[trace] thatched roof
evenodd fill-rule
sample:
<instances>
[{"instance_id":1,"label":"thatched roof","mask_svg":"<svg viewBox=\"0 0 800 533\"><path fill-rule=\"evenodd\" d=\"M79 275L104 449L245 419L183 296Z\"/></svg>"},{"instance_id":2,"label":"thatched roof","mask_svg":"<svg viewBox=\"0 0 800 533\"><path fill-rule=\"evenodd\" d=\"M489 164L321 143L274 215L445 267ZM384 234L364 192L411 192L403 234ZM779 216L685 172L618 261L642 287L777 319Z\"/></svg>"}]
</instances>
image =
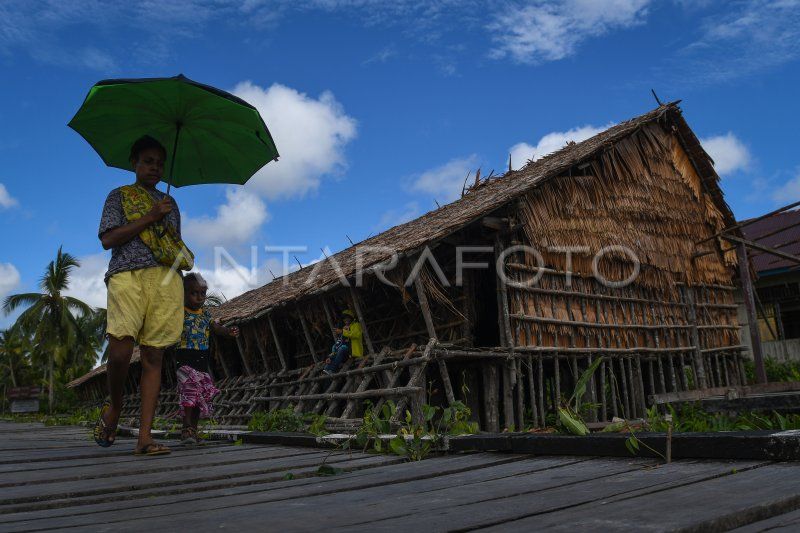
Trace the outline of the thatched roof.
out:
<instances>
[{"instance_id":1,"label":"thatched roof","mask_svg":"<svg viewBox=\"0 0 800 533\"><path fill-rule=\"evenodd\" d=\"M317 266L306 267L232 299L215 310L215 317L224 322L245 321L259 316L269 309L337 285L342 274L348 278L356 272L356 246L372 246L384 250L363 254L362 264L364 268L382 263L391 257L390 249L401 255L410 255L428 245L449 235L550 179L604 150L648 124L657 121L675 132L703 183L703 187L727 222L734 223L734 218L724 199L712 161L682 116L678 101L659 107L636 118L621 123L582 142L570 144L560 150L528 164L523 168L486 182L461 198L414 220L397 226L337 253Z\"/></svg>"},{"instance_id":2,"label":"thatched roof","mask_svg":"<svg viewBox=\"0 0 800 533\"><path fill-rule=\"evenodd\" d=\"M102 364L80 377L66 384L66 388L75 388L97 376L106 374L107 364ZM132 364L136 363L140 361L140 353L137 345L134 349L130 362Z\"/></svg>"}]
</instances>

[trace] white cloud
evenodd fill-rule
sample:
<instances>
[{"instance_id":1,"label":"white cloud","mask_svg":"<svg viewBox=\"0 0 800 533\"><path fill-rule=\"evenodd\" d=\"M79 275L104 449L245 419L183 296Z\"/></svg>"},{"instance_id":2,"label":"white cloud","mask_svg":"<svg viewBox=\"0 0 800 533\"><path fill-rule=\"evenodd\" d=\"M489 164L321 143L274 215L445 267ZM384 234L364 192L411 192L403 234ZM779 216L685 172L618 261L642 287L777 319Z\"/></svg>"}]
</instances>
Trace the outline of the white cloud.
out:
<instances>
[{"instance_id":1,"label":"white cloud","mask_svg":"<svg viewBox=\"0 0 800 533\"><path fill-rule=\"evenodd\" d=\"M342 172L346 167L344 149L349 142L356 137L356 121L346 114L331 92L325 91L316 99L280 84L273 84L267 90L245 80L232 90L236 95L244 99L259 110L275 140L280 154L279 161L270 163L260 170L250 181L254 190L271 199L283 197L302 196L317 189L323 176Z\"/></svg>"},{"instance_id":2,"label":"white cloud","mask_svg":"<svg viewBox=\"0 0 800 533\"><path fill-rule=\"evenodd\" d=\"M80 266L72 272L68 289L65 294L76 298L93 307L105 308L107 304L107 294L104 276L108 268L109 253L99 253L77 258Z\"/></svg>"},{"instance_id":3,"label":"white cloud","mask_svg":"<svg viewBox=\"0 0 800 533\"><path fill-rule=\"evenodd\" d=\"M189 247L194 248L201 246L211 247L216 246L248 244L261 225L270 218L265 205L259 197L244 188L230 188L226 189L226 202L218 206L215 217L202 216L197 218L192 218L187 214L183 214L182 235Z\"/></svg>"},{"instance_id":4,"label":"white cloud","mask_svg":"<svg viewBox=\"0 0 800 533\"><path fill-rule=\"evenodd\" d=\"M598 127L589 125L578 127L562 132L552 132L545 135L539 139L538 143L534 146L524 142L518 143L510 148L512 168L516 170L525 166L529 160L535 160L562 148L570 141L579 142L589 138L611 127L614 123L610 123L604 126Z\"/></svg>"},{"instance_id":5,"label":"white cloud","mask_svg":"<svg viewBox=\"0 0 800 533\"><path fill-rule=\"evenodd\" d=\"M798 171L797 175L789 180L784 184L773 191L772 195L772 199L777 203L784 205L800 200L800 171Z\"/></svg>"},{"instance_id":6,"label":"white cloud","mask_svg":"<svg viewBox=\"0 0 800 533\"><path fill-rule=\"evenodd\" d=\"M495 46L490 55L495 58L509 57L516 62L530 64L559 60L574 54L581 43L589 38L601 36L616 29L632 27L644 22L650 0L562 0L555 2L538 1L528 5L519 3L509 4L494 16L494 20L488 28L494 35Z\"/></svg>"},{"instance_id":7,"label":"white cloud","mask_svg":"<svg viewBox=\"0 0 800 533\"><path fill-rule=\"evenodd\" d=\"M222 294L225 299L230 299L263 285L263 280L259 283L259 276L252 276L250 270L241 265L235 265L226 265L219 268L209 269L200 268L195 270L201 274L208 284L209 290L211 292Z\"/></svg>"},{"instance_id":8,"label":"white cloud","mask_svg":"<svg viewBox=\"0 0 800 533\"><path fill-rule=\"evenodd\" d=\"M18 202L16 198L12 197L4 185L5 184L0 183L0 208L10 208L18 205Z\"/></svg>"},{"instance_id":9,"label":"white cloud","mask_svg":"<svg viewBox=\"0 0 800 533\"><path fill-rule=\"evenodd\" d=\"M751 160L751 155L748 148L730 131L726 134L701 139L701 144L714 161L717 173L721 175L728 175L740 170L744 170L748 168Z\"/></svg>"},{"instance_id":10,"label":"white cloud","mask_svg":"<svg viewBox=\"0 0 800 533\"><path fill-rule=\"evenodd\" d=\"M0 263L0 300L4 299L7 296L19 286L21 280L19 272L13 264L9 263Z\"/></svg>"},{"instance_id":11,"label":"white cloud","mask_svg":"<svg viewBox=\"0 0 800 533\"><path fill-rule=\"evenodd\" d=\"M724 3L725 9L707 17L702 23L702 36L682 49L674 60L665 71L680 79L689 79L694 88L699 83L717 83L752 74L781 65L800 57L800 0L752 0L748 2Z\"/></svg>"},{"instance_id":12,"label":"white cloud","mask_svg":"<svg viewBox=\"0 0 800 533\"><path fill-rule=\"evenodd\" d=\"M449 202L459 198L468 173L476 170L478 159L477 155L473 154L465 158L459 158L453 159L442 165L426 171L416 176L410 187L411 191L430 194L440 203Z\"/></svg>"},{"instance_id":13,"label":"white cloud","mask_svg":"<svg viewBox=\"0 0 800 533\"><path fill-rule=\"evenodd\" d=\"M281 260L272 258L255 265L254 269L245 266L237 262L230 257L222 257L213 268L197 267L193 270L199 272L208 283L209 291L223 295L228 300L240 295L250 290L260 287L273 280L272 274L280 278L284 273L298 269L290 264L286 270Z\"/></svg>"}]
</instances>

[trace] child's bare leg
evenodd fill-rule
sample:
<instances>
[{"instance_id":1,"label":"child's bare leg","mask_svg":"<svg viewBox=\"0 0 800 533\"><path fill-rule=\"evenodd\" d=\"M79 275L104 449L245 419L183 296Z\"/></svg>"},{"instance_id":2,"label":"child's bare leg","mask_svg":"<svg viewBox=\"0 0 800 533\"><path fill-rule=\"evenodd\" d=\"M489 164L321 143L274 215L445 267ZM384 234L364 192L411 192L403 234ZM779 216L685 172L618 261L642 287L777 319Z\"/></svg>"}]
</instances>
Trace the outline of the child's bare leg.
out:
<instances>
[{"instance_id":1,"label":"child's bare leg","mask_svg":"<svg viewBox=\"0 0 800 533\"><path fill-rule=\"evenodd\" d=\"M195 429L195 431L198 427L199 420L200 418L200 409L194 407L191 420L191 427Z\"/></svg>"},{"instance_id":2,"label":"child's bare leg","mask_svg":"<svg viewBox=\"0 0 800 533\"><path fill-rule=\"evenodd\" d=\"M194 407L184 407L183 424L184 429L193 427L193 420L195 417L194 412L198 410Z\"/></svg>"}]
</instances>

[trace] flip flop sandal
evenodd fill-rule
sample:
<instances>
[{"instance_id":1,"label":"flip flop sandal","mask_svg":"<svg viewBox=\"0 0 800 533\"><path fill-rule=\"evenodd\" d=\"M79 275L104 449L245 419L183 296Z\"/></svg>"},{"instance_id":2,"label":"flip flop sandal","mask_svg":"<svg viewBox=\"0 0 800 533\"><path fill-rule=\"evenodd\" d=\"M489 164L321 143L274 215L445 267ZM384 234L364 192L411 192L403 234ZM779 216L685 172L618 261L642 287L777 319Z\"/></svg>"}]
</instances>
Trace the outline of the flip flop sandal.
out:
<instances>
[{"instance_id":1,"label":"flip flop sandal","mask_svg":"<svg viewBox=\"0 0 800 533\"><path fill-rule=\"evenodd\" d=\"M133 455L140 456L154 456L170 454L171 450L167 446L153 442L152 442L140 448L136 448Z\"/></svg>"},{"instance_id":2,"label":"flip flop sandal","mask_svg":"<svg viewBox=\"0 0 800 533\"><path fill-rule=\"evenodd\" d=\"M181 444L188 445L193 445L197 444L199 440L195 431L193 428L184 428L181 433Z\"/></svg>"},{"instance_id":3,"label":"flip flop sandal","mask_svg":"<svg viewBox=\"0 0 800 533\"><path fill-rule=\"evenodd\" d=\"M117 425L107 425L104 419L105 414L110 408L110 403L105 403L101 409L100 414L93 430L93 436L96 443L100 446L106 448L114 444L117 430Z\"/></svg>"}]
</instances>

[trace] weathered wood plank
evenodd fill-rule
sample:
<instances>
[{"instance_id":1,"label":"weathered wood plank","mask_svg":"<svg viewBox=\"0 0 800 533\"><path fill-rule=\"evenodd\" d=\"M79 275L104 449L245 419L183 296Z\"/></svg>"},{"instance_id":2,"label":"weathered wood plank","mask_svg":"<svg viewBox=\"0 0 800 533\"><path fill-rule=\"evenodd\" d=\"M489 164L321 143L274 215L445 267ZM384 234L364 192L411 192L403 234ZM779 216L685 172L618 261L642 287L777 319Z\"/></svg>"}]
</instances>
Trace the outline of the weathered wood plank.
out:
<instances>
[{"instance_id":1,"label":"weathered wood plank","mask_svg":"<svg viewBox=\"0 0 800 533\"><path fill-rule=\"evenodd\" d=\"M223 510L233 504L259 503L347 491L357 491L375 486L398 485L408 481L433 478L453 474L492 469L491 475L496 477L508 475L516 471L502 466L522 460L523 456L488 454L472 454L437 458L433 469L430 462L419 462L407 463L398 469L394 463L399 459L382 456L369 456L372 462L360 463L369 467L330 477L313 477L288 481L266 481L221 489L212 489L153 497L145 495L139 498L130 498L131 493L126 493L126 499L99 503L88 503L79 507L67 507L0 515L0 523L9 528L56 527L91 525L100 522L124 521L132 517L139 518L174 515L178 503L183 512L214 509ZM336 463L337 468L345 467L348 462Z\"/></svg>"}]
</instances>

